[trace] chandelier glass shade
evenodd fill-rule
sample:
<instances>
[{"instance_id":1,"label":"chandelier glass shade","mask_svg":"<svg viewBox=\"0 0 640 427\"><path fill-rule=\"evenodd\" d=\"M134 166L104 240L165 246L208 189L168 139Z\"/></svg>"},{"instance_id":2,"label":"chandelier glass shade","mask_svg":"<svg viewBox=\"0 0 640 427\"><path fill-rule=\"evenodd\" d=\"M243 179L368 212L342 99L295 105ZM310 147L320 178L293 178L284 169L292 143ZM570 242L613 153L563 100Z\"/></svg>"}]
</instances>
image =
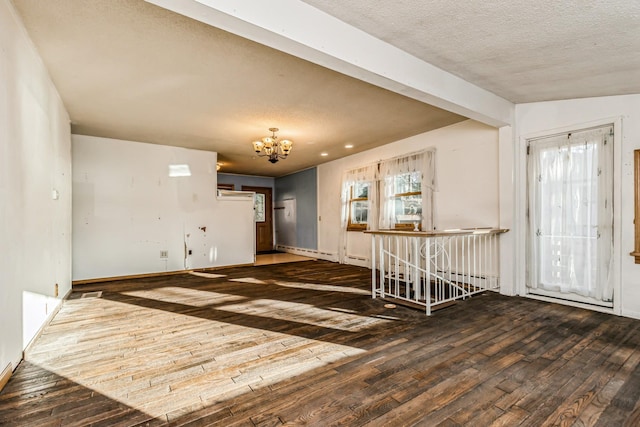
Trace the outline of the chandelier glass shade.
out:
<instances>
[{"instance_id":1,"label":"chandelier glass shade","mask_svg":"<svg viewBox=\"0 0 640 427\"><path fill-rule=\"evenodd\" d=\"M254 141L252 144L255 151L259 157L268 157L268 161L275 164L278 160L287 158L292 148L293 142L289 140L278 140L278 137L274 134L280 129L276 128L269 128L273 135L265 137L258 141Z\"/></svg>"}]
</instances>

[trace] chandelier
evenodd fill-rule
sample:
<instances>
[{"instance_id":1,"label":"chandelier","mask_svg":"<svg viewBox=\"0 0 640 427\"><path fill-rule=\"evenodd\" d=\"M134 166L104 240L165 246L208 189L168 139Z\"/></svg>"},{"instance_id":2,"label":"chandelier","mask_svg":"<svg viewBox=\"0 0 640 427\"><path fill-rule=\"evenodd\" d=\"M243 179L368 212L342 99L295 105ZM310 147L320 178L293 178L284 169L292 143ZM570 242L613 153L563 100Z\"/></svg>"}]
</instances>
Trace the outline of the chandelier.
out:
<instances>
[{"instance_id":1,"label":"chandelier","mask_svg":"<svg viewBox=\"0 0 640 427\"><path fill-rule=\"evenodd\" d=\"M260 157L268 157L268 161L275 164L280 159L286 159L292 148L293 142L289 140L284 140L278 141L278 137L274 134L280 129L276 128L268 128L272 132L272 136L263 138L259 141L255 141L252 143L255 151Z\"/></svg>"}]
</instances>

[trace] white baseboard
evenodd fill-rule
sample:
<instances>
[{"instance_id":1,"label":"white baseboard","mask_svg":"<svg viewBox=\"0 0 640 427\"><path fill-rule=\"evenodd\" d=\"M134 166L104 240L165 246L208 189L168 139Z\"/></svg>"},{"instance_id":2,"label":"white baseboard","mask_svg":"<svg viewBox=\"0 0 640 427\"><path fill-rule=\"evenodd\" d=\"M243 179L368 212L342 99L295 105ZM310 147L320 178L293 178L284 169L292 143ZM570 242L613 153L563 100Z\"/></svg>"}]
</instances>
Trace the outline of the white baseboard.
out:
<instances>
[{"instance_id":1,"label":"white baseboard","mask_svg":"<svg viewBox=\"0 0 640 427\"><path fill-rule=\"evenodd\" d=\"M369 268L371 267L370 259L366 257L364 257L353 255L346 255L344 259L344 263L346 264Z\"/></svg>"},{"instance_id":2,"label":"white baseboard","mask_svg":"<svg viewBox=\"0 0 640 427\"><path fill-rule=\"evenodd\" d=\"M635 311L631 310L627 310L623 309L622 312L622 316L636 319L640 319L640 312Z\"/></svg>"},{"instance_id":3,"label":"white baseboard","mask_svg":"<svg viewBox=\"0 0 640 427\"><path fill-rule=\"evenodd\" d=\"M337 262L337 254L327 252L304 248L300 248L283 245L277 245L276 250L297 255L310 257L330 261Z\"/></svg>"},{"instance_id":4,"label":"white baseboard","mask_svg":"<svg viewBox=\"0 0 640 427\"><path fill-rule=\"evenodd\" d=\"M318 252L317 258L320 259L333 262L338 262L338 256L336 253L332 253L319 251Z\"/></svg>"},{"instance_id":5,"label":"white baseboard","mask_svg":"<svg viewBox=\"0 0 640 427\"><path fill-rule=\"evenodd\" d=\"M604 313L609 314L615 314L613 308L606 307L589 304L561 299L539 295L529 294L525 294L524 297L537 300L558 304L595 311Z\"/></svg>"}]
</instances>

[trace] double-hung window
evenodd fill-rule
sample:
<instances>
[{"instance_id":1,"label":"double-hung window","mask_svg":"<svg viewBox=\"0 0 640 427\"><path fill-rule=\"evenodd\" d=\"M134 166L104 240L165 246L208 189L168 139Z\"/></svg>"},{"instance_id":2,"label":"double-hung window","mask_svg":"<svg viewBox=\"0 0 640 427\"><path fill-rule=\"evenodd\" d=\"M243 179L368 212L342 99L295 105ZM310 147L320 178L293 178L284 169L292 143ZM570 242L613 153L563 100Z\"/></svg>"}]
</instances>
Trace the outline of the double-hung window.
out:
<instances>
[{"instance_id":1,"label":"double-hung window","mask_svg":"<svg viewBox=\"0 0 640 427\"><path fill-rule=\"evenodd\" d=\"M343 213L342 217L343 221L343 229L350 231L362 231L375 228L377 216L377 185L376 181L378 168L377 163L346 171L343 180L342 199Z\"/></svg>"},{"instance_id":2,"label":"double-hung window","mask_svg":"<svg viewBox=\"0 0 640 427\"><path fill-rule=\"evenodd\" d=\"M379 223L380 229L412 229L429 230L433 229L433 192L435 188L435 150L425 151L381 162L379 174L381 189L380 214Z\"/></svg>"},{"instance_id":3,"label":"double-hung window","mask_svg":"<svg viewBox=\"0 0 640 427\"><path fill-rule=\"evenodd\" d=\"M413 229L433 230L433 193L435 189L435 150L430 149L351 170L344 172L342 193L342 207L343 231L357 231L379 229Z\"/></svg>"},{"instance_id":4,"label":"double-hung window","mask_svg":"<svg viewBox=\"0 0 640 427\"><path fill-rule=\"evenodd\" d=\"M393 193L391 193L388 201L393 207L393 222L396 229L414 228L415 227L421 228L422 216L422 191L421 186L422 176L422 172L408 172L387 177L389 187L393 188Z\"/></svg>"},{"instance_id":5,"label":"double-hung window","mask_svg":"<svg viewBox=\"0 0 640 427\"><path fill-rule=\"evenodd\" d=\"M370 208L369 197L371 182L354 182L349 189L349 206L347 230L352 231L359 231L367 229L368 220Z\"/></svg>"}]
</instances>

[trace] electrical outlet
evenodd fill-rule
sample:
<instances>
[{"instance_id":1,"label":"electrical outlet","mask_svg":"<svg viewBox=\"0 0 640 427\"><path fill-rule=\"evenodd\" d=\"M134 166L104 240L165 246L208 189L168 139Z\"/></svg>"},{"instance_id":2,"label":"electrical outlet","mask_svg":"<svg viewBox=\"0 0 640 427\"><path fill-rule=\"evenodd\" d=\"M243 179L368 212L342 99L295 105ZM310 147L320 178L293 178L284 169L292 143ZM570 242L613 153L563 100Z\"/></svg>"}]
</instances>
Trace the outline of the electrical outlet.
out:
<instances>
[{"instance_id":1,"label":"electrical outlet","mask_svg":"<svg viewBox=\"0 0 640 427\"><path fill-rule=\"evenodd\" d=\"M161 250L160 253L160 258L168 258L168 250Z\"/></svg>"}]
</instances>

